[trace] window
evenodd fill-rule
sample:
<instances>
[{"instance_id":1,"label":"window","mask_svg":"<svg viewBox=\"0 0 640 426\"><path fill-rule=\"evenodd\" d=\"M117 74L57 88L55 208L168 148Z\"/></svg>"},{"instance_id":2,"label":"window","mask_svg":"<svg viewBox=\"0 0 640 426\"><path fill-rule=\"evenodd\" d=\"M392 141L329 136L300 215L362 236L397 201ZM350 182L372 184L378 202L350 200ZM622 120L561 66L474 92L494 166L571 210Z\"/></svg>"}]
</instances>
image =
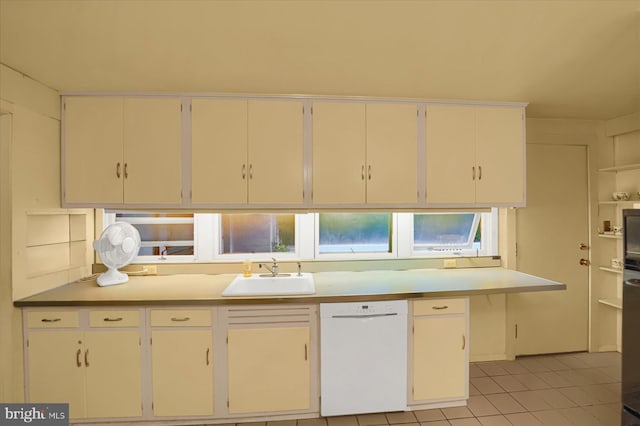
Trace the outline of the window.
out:
<instances>
[{"instance_id":1,"label":"window","mask_svg":"<svg viewBox=\"0 0 640 426\"><path fill-rule=\"evenodd\" d=\"M414 252L424 250L454 250L480 248L481 233L480 222L480 214L474 213L422 213L413 215L413 248Z\"/></svg>"},{"instance_id":2,"label":"window","mask_svg":"<svg viewBox=\"0 0 640 426\"><path fill-rule=\"evenodd\" d=\"M392 239L392 213L318 213L318 220L318 250L319 254L338 253L391 253L393 248Z\"/></svg>"},{"instance_id":3,"label":"window","mask_svg":"<svg viewBox=\"0 0 640 426\"><path fill-rule=\"evenodd\" d=\"M193 259L195 254L194 233L194 213L146 213L118 211L105 215L105 228L108 224L118 221L127 222L134 226L139 232L141 237L141 246L138 257L149 259L155 257L161 260L171 259L175 260L186 259Z\"/></svg>"},{"instance_id":4,"label":"window","mask_svg":"<svg viewBox=\"0 0 640 426\"><path fill-rule=\"evenodd\" d=\"M295 252L295 214L222 214L220 220L220 254L251 253L286 253Z\"/></svg>"},{"instance_id":5,"label":"window","mask_svg":"<svg viewBox=\"0 0 640 426\"><path fill-rule=\"evenodd\" d=\"M129 222L139 230L142 238L142 247L136 262L173 261L194 261L203 262L252 260L265 261L273 257L279 259L380 259L458 256L491 256L497 254L497 208L490 212L384 213L318 213L288 214L244 213L240 214L117 212L105 212L105 226L118 220Z\"/></svg>"}]
</instances>

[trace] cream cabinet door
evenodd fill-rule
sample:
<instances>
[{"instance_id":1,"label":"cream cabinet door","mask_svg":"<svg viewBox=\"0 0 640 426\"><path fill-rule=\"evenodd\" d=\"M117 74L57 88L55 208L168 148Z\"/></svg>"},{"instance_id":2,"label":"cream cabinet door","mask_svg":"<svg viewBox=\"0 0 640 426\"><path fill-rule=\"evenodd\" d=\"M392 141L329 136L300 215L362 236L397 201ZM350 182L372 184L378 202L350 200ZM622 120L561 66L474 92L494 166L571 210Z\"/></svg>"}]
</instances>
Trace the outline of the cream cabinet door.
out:
<instances>
[{"instance_id":1,"label":"cream cabinet door","mask_svg":"<svg viewBox=\"0 0 640 426\"><path fill-rule=\"evenodd\" d=\"M141 364L140 333L136 331L107 331L85 332L85 351L83 359L86 378L87 417L94 418L123 417L138 417L142 415Z\"/></svg>"},{"instance_id":2,"label":"cream cabinet door","mask_svg":"<svg viewBox=\"0 0 640 426\"><path fill-rule=\"evenodd\" d=\"M211 330L152 330L152 372L153 394L153 411L155 416L176 416L213 415L214 411L213 388L213 367L212 334Z\"/></svg>"},{"instance_id":3,"label":"cream cabinet door","mask_svg":"<svg viewBox=\"0 0 640 426\"><path fill-rule=\"evenodd\" d=\"M64 103L64 200L68 203L123 203L123 198L123 99L119 97L66 97Z\"/></svg>"},{"instance_id":4,"label":"cream cabinet door","mask_svg":"<svg viewBox=\"0 0 640 426\"><path fill-rule=\"evenodd\" d=\"M247 203L247 183L248 173L247 150L247 100L193 99L191 116L192 136L191 172L192 180L192 202L210 204L242 204Z\"/></svg>"},{"instance_id":5,"label":"cream cabinet door","mask_svg":"<svg viewBox=\"0 0 640 426\"><path fill-rule=\"evenodd\" d=\"M416 204L418 199L417 177L418 171L417 147L418 143L417 126L417 106L413 104L396 104L381 103L366 105L366 136L367 146L366 150L367 168L366 172L367 184L367 193L366 200L368 204Z\"/></svg>"},{"instance_id":6,"label":"cream cabinet door","mask_svg":"<svg viewBox=\"0 0 640 426\"><path fill-rule=\"evenodd\" d=\"M248 203L253 204L303 204L304 167L303 162L303 102L291 101L248 101L248 154L249 164L247 173L249 178L248 191Z\"/></svg>"},{"instance_id":7,"label":"cream cabinet door","mask_svg":"<svg viewBox=\"0 0 640 426\"><path fill-rule=\"evenodd\" d=\"M503 203L516 204L524 202L524 160L523 125L523 110L519 108L491 108L485 107L476 109L476 145L476 161L478 169L478 178L476 188L476 202L483 204L494 204Z\"/></svg>"},{"instance_id":8,"label":"cream cabinet door","mask_svg":"<svg viewBox=\"0 0 640 426\"><path fill-rule=\"evenodd\" d=\"M313 104L313 204L365 204L366 152L365 103L356 103L319 102Z\"/></svg>"},{"instance_id":9,"label":"cream cabinet door","mask_svg":"<svg viewBox=\"0 0 640 426\"><path fill-rule=\"evenodd\" d=\"M233 414L248 413L265 413L308 409L310 405L310 378L309 347L310 331L309 327L291 327L289 328L266 328L232 329L228 330L228 388L229 412Z\"/></svg>"},{"instance_id":10,"label":"cream cabinet door","mask_svg":"<svg viewBox=\"0 0 640 426\"><path fill-rule=\"evenodd\" d=\"M181 101L177 98L124 98L124 105L124 204L162 204L179 205L181 201L182 180L181 175Z\"/></svg>"},{"instance_id":11,"label":"cream cabinet door","mask_svg":"<svg viewBox=\"0 0 640 426\"><path fill-rule=\"evenodd\" d=\"M74 419L86 417L85 374L83 355L83 333L70 331L33 331L28 333L28 401L35 403L69 403L70 417Z\"/></svg>"},{"instance_id":12,"label":"cream cabinet door","mask_svg":"<svg viewBox=\"0 0 640 426\"><path fill-rule=\"evenodd\" d=\"M413 322L414 329L413 340L413 401L444 399L467 399L466 320L463 316L453 317L432 316L425 318L415 318Z\"/></svg>"},{"instance_id":13,"label":"cream cabinet door","mask_svg":"<svg viewBox=\"0 0 640 426\"><path fill-rule=\"evenodd\" d=\"M475 203L475 176L476 172L475 165L476 152L475 137L475 108L463 106L436 106L429 105L426 110L426 199L428 204L470 204Z\"/></svg>"}]
</instances>

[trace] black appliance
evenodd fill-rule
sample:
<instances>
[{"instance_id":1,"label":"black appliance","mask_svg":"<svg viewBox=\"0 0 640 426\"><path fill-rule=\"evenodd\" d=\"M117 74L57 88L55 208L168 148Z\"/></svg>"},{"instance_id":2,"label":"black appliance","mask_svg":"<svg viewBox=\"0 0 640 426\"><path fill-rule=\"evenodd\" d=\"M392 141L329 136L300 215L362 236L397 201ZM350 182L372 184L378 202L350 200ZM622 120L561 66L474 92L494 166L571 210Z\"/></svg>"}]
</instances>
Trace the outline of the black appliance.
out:
<instances>
[{"instance_id":1,"label":"black appliance","mask_svg":"<svg viewBox=\"0 0 640 426\"><path fill-rule=\"evenodd\" d=\"M623 282L623 313L622 336L622 401L623 405L622 426L640 426L640 209L624 209L623 214L624 269Z\"/></svg>"}]
</instances>

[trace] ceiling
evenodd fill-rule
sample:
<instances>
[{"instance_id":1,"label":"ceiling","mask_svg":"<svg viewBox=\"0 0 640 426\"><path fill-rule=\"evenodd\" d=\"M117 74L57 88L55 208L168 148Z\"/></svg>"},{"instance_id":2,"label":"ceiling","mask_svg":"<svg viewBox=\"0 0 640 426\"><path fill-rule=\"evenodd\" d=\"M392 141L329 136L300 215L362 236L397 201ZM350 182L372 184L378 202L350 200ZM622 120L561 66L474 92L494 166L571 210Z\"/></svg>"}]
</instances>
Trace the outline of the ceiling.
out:
<instances>
[{"instance_id":1,"label":"ceiling","mask_svg":"<svg viewBox=\"0 0 640 426\"><path fill-rule=\"evenodd\" d=\"M433 1L301 0L295 1L129 0L0 0L0 62L62 92L89 91L162 91L179 92L299 94L516 101L530 102L529 117L608 119L640 110L640 0L614 1Z\"/></svg>"}]
</instances>

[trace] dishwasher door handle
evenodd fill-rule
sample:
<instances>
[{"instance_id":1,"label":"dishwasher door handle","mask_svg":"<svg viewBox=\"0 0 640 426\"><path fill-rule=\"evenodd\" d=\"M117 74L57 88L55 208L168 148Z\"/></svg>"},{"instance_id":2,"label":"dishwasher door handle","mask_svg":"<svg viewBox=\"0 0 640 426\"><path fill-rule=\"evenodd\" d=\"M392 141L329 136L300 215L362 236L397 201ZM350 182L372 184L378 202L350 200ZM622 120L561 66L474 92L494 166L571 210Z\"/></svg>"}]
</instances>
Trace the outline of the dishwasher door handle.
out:
<instances>
[{"instance_id":1,"label":"dishwasher door handle","mask_svg":"<svg viewBox=\"0 0 640 426\"><path fill-rule=\"evenodd\" d=\"M351 319L368 318L385 317L396 316L399 314L397 313L383 313L379 314L374 314L352 315L333 315L332 318L341 319L346 319L344 318Z\"/></svg>"}]
</instances>

